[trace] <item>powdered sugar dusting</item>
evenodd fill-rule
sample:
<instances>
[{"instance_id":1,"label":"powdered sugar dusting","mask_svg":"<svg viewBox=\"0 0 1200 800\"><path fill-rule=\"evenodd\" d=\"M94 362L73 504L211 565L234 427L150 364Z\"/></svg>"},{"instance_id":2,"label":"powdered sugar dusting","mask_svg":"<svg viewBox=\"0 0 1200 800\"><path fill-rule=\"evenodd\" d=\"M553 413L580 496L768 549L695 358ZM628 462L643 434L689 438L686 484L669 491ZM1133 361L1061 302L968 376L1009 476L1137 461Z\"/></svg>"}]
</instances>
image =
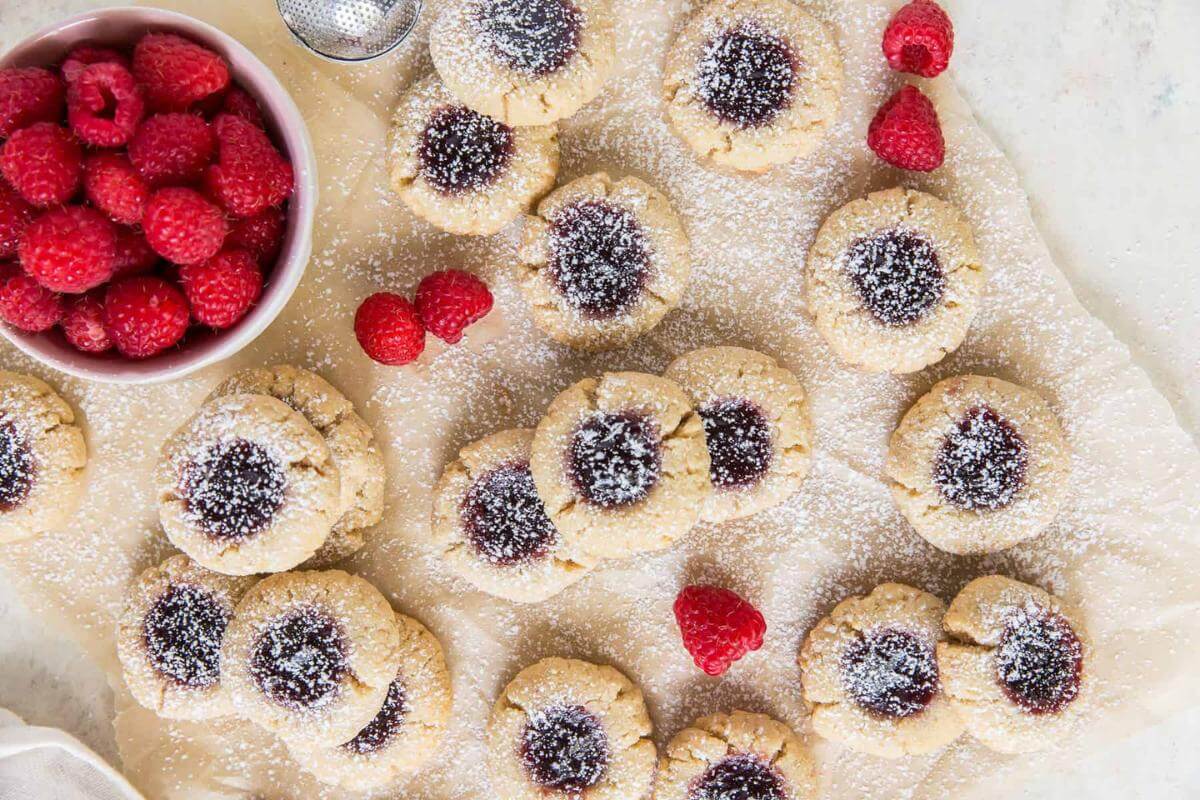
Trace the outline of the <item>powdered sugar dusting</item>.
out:
<instances>
[{"instance_id":1,"label":"powdered sugar dusting","mask_svg":"<svg viewBox=\"0 0 1200 800\"><path fill-rule=\"evenodd\" d=\"M461 106L446 106L435 110L422 132L418 152L418 158L422 174L428 182L442 192L453 194L480 191L494 182L507 167L513 157L514 145L514 133L508 126Z\"/></svg>"},{"instance_id":2,"label":"powdered sugar dusting","mask_svg":"<svg viewBox=\"0 0 1200 800\"><path fill-rule=\"evenodd\" d=\"M570 0L481 0L476 16L477 23L485 38L485 42L501 60L514 69L536 77L544 76L564 66L579 49L584 15Z\"/></svg>"},{"instance_id":3,"label":"powdered sugar dusting","mask_svg":"<svg viewBox=\"0 0 1200 800\"><path fill-rule=\"evenodd\" d=\"M961 508L980 511L1000 509L1008 505L1025 484L1029 447L1014 427L989 407L971 408L946 437L938 453L934 469L934 477L941 495L949 502Z\"/></svg>"},{"instance_id":4,"label":"powdered sugar dusting","mask_svg":"<svg viewBox=\"0 0 1200 800\"><path fill-rule=\"evenodd\" d=\"M997 677L1009 698L1031 714L1057 713L1077 697L1084 667L1082 645L1066 619L1032 603L1021 606L1013 608L1006 614L1004 631L995 655Z\"/></svg>"},{"instance_id":5,"label":"powdered sugar dusting","mask_svg":"<svg viewBox=\"0 0 1200 800\"><path fill-rule=\"evenodd\" d=\"M17 426L10 420L0 420L0 511L7 512L16 508L25 502L36 476L34 460L25 437Z\"/></svg>"},{"instance_id":6,"label":"powdered sugar dusting","mask_svg":"<svg viewBox=\"0 0 1200 800\"><path fill-rule=\"evenodd\" d=\"M757 21L747 21L735 29L723 33L708 43L697 65L696 90L699 97L719 119L744 127L755 127L768 124L782 111L789 107L798 65L786 41L766 30Z\"/></svg>"},{"instance_id":7,"label":"powdered sugar dusting","mask_svg":"<svg viewBox=\"0 0 1200 800\"><path fill-rule=\"evenodd\" d=\"M557 542L557 533L536 491L528 462L500 466L476 480L463 501L461 513L465 531L476 552L487 562L500 566L512 566L545 558Z\"/></svg>"},{"instance_id":8,"label":"powdered sugar dusting","mask_svg":"<svg viewBox=\"0 0 1200 800\"><path fill-rule=\"evenodd\" d=\"M326 706L337 697L344 679L349 671L345 638L335 620L327 614L315 608L298 610L272 621L261 634L250 655L250 673L261 691L269 698L280 705L299 710L315 710Z\"/></svg>"},{"instance_id":9,"label":"powdered sugar dusting","mask_svg":"<svg viewBox=\"0 0 1200 800\"><path fill-rule=\"evenodd\" d=\"M211 686L219 680L220 651L228 618L219 601L201 587L188 585L178 585L172 587L154 603L146 615L143 626L146 647L151 661L159 673L184 686L195 688Z\"/></svg>"},{"instance_id":10,"label":"powdered sugar dusting","mask_svg":"<svg viewBox=\"0 0 1200 800\"><path fill-rule=\"evenodd\" d=\"M554 283L570 306L590 317L613 317L636 304L649 277L649 247L644 231L635 216L630 211L602 200L588 200L566 206L555 214L551 223L550 260L549 269Z\"/></svg>"},{"instance_id":11,"label":"powdered sugar dusting","mask_svg":"<svg viewBox=\"0 0 1200 800\"><path fill-rule=\"evenodd\" d=\"M886 326L904 326L920 320L942 300L946 290L946 280L939 263L937 252L926 239L910 231L890 231L854 242L844 256L844 268L850 277L864 305L874 318Z\"/></svg>"},{"instance_id":12,"label":"powdered sugar dusting","mask_svg":"<svg viewBox=\"0 0 1200 800\"><path fill-rule=\"evenodd\" d=\"M531 713L521 738L521 760L532 781L543 788L571 796L577 796L598 783L605 774L609 759L609 747L607 735L597 718L581 706L553 706Z\"/></svg>"},{"instance_id":13,"label":"powdered sugar dusting","mask_svg":"<svg viewBox=\"0 0 1200 800\"><path fill-rule=\"evenodd\" d=\"M646 497L660 479L662 465L661 444L656 423L648 417L633 412L615 413L598 412L586 419L573 434L567 458L567 469L580 495L588 502L603 508L612 508L631 505Z\"/></svg>"}]
</instances>

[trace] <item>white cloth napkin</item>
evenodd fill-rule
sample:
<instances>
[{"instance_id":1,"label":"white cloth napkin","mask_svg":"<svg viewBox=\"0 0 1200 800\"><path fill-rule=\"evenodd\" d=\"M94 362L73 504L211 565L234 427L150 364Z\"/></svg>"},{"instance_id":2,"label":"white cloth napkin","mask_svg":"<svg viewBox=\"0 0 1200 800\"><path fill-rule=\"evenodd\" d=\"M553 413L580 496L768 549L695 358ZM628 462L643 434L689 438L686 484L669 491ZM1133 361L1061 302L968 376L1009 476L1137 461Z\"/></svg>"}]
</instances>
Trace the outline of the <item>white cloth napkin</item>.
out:
<instances>
[{"instance_id":1,"label":"white cloth napkin","mask_svg":"<svg viewBox=\"0 0 1200 800\"><path fill-rule=\"evenodd\" d=\"M143 800L142 796L117 772L92 751L76 739L60 730L26 725L18 716L4 709L0 709L0 800Z\"/></svg>"}]
</instances>

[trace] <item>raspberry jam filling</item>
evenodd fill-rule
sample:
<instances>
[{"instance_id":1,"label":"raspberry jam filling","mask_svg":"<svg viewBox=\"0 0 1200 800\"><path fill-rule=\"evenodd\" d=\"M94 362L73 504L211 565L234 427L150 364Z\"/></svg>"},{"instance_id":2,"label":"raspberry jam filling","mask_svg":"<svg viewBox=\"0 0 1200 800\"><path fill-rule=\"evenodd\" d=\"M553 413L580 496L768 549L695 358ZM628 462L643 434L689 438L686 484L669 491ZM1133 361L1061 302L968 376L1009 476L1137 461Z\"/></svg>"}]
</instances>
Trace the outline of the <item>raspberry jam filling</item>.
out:
<instances>
[{"instance_id":1,"label":"raspberry jam filling","mask_svg":"<svg viewBox=\"0 0 1200 800\"><path fill-rule=\"evenodd\" d=\"M866 632L848 645L842 655L841 664L844 686L851 698L862 708L882 717L903 718L919 713L931 702L939 687L939 676L934 649L927 641L906 631L886 628Z\"/></svg>"},{"instance_id":2,"label":"raspberry jam filling","mask_svg":"<svg viewBox=\"0 0 1200 800\"><path fill-rule=\"evenodd\" d=\"M917 322L939 304L945 294L946 282L936 251L929 241L908 231L893 230L857 240L850 247L846 255L845 267L866 309L881 324L894 327L904 326Z\"/></svg>"},{"instance_id":3,"label":"raspberry jam filling","mask_svg":"<svg viewBox=\"0 0 1200 800\"><path fill-rule=\"evenodd\" d=\"M208 687L218 682L221 645L228 620L227 613L209 591L193 585L175 585L157 599L144 618L143 625L144 640L150 660L156 671L178 684L192 688Z\"/></svg>"},{"instance_id":4,"label":"raspberry jam filling","mask_svg":"<svg viewBox=\"0 0 1200 800\"><path fill-rule=\"evenodd\" d=\"M948 502L962 509L980 511L1000 509L1010 504L1025 484L1028 458L1028 446L1012 425L987 406L979 406L971 409L944 440L936 458L934 476L941 495Z\"/></svg>"},{"instance_id":5,"label":"raspberry jam filling","mask_svg":"<svg viewBox=\"0 0 1200 800\"><path fill-rule=\"evenodd\" d=\"M458 194L483 190L493 183L509 164L513 156L515 140L512 128L462 106L446 106L435 110L423 131L418 153L419 167L427 182L445 194Z\"/></svg>"},{"instance_id":6,"label":"raspberry jam filling","mask_svg":"<svg viewBox=\"0 0 1200 800\"><path fill-rule=\"evenodd\" d=\"M563 67L579 49L583 23L583 13L569 0L486 0L480 5L477 19L485 35L487 44L495 55L512 69L536 77L542 77Z\"/></svg>"},{"instance_id":7,"label":"raspberry jam filling","mask_svg":"<svg viewBox=\"0 0 1200 800\"><path fill-rule=\"evenodd\" d=\"M660 442L656 422L636 412L607 413L599 411L590 417L575 431L568 454L568 469L578 491L587 502L602 508L613 508L631 505L645 498L657 483L661 474Z\"/></svg>"},{"instance_id":8,"label":"raspberry jam filling","mask_svg":"<svg viewBox=\"0 0 1200 800\"><path fill-rule=\"evenodd\" d=\"M461 516L466 534L476 553L485 560L497 566L509 566L540 560L547 555L557 541L557 532L546 513L533 481L528 462L516 462L493 469L474 482L464 500L461 509Z\"/></svg>"},{"instance_id":9,"label":"raspberry jam filling","mask_svg":"<svg viewBox=\"0 0 1200 800\"><path fill-rule=\"evenodd\" d=\"M785 800L786 794L783 780L777 771L755 755L742 753L728 756L710 766L693 784L688 795L688 800Z\"/></svg>"},{"instance_id":10,"label":"raspberry jam filling","mask_svg":"<svg viewBox=\"0 0 1200 800\"><path fill-rule=\"evenodd\" d=\"M386 746L400 730L410 709L404 684L397 678L390 684L383 706L376 716L351 740L340 746L344 749L360 755L367 755L378 751Z\"/></svg>"},{"instance_id":11,"label":"raspberry jam filling","mask_svg":"<svg viewBox=\"0 0 1200 800\"><path fill-rule=\"evenodd\" d=\"M337 695L343 679L349 671L347 660L347 644L339 625L331 616L316 608L305 608L276 619L267 627L256 644L251 655L250 671L259 689L275 703L296 710L319 708Z\"/></svg>"},{"instance_id":12,"label":"raspberry jam filling","mask_svg":"<svg viewBox=\"0 0 1200 800\"><path fill-rule=\"evenodd\" d=\"M768 125L778 114L790 106L799 65L786 41L767 32L758 23L748 22L719 36L708 43L698 65L696 85L698 96L719 120L745 128Z\"/></svg>"},{"instance_id":13,"label":"raspberry jam filling","mask_svg":"<svg viewBox=\"0 0 1200 800\"><path fill-rule=\"evenodd\" d=\"M554 706L531 715L521 738L520 749L521 761L533 782L544 788L568 794L577 795L598 783L605 773L609 759L609 747L607 737L598 719L581 706Z\"/></svg>"},{"instance_id":14,"label":"raspberry jam filling","mask_svg":"<svg viewBox=\"0 0 1200 800\"><path fill-rule=\"evenodd\" d=\"M284 469L261 445L244 439L236 439L216 444L185 468L182 483L182 493L186 500L187 512L210 536L220 539L246 539L267 528L282 505L286 494L287 480Z\"/></svg>"},{"instance_id":15,"label":"raspberry jam filling","mask_svg":"<svg viewBox=\"0 0 1200 800\"><path fill-rule=\"evenodd\" d=\"M1008 698L1027 712L1036 715L1059 712L1075 699L1079 693L1083 666L1082 645L1069 623L1062 616L1040 607L1033 606L1017 610L1008 616L1004 633L995 654L997 679Z\"/></svg>"},{"instance_id":16,"label":"raspberry jam filling","mask_svg":"<svg viewBox=\"0 0 1200 800\"><path fill-rule=\"evenodd\" d=\"M703 422L711 462L710 478L714 486L721 488L743 488L757 483L767 471L772 461L773 447L770 427L762 411L753 403L743 398L730 398L713 401L700 408L698 412Z\"/></svg>"},{"instance_id":17,"label":"raspberry jam filling","mask_svg":"<svg viewBox=\"0 0 1200 800\"><path fill-rule=\"evenodd\" d=\"M648 280L650 267L650 249L645 232L634 214L625 209L602 200L585 200L565 207L556 214L551 224L551 234L549 271L556 288L570 306L589 317L608 318L624 312L636 303Z\"/></svg>"},{"instance_id":18,"label":"raspberry jam filling","mask_svg":"<svg viewBox=\"0 0 1200 800\"><path fill-rule=\"evenodd\" d=\"M35 462L29 445L25 437L12 422L0 422L0 512L9 512L22 505L27 499L34 480Z\"/></svg>"}]
</instances>

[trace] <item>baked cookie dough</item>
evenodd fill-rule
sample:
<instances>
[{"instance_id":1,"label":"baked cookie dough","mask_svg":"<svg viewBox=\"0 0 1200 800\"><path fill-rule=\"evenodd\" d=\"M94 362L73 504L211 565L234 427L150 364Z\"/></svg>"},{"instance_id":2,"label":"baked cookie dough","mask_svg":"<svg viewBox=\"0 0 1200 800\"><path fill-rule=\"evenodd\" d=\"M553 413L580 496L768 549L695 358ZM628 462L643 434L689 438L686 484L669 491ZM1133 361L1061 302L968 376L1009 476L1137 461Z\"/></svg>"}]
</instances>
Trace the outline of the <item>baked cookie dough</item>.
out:
<instances>
[{"instance_id":1,"label":"baked cookie dough","mask_svg":"<svg viewBox=\"0 0 1200 800\"><path fill-rule=\"evenodd\" d=\"M401 100L395 112L389 139L389 166L391 186L414 214L449 233L483 235L493 234L528 210L534 202L552 188L559 165L558 133L555 124L516 128L475 112L455 99L435 74L416 83Z\"/></svg>"},{"instance_id":2,"label":"baked cookie dough","mask_svg":"<svg viewBox=\"0 0 1200 800\"><path fill-rule=\"evenodd\" d=\"M616 669L571 659L547 658L521 671L505 688L495 704L487 731L488 755L493 794L505 800L545 800L550 797L577 800L641 800L649 794L655 775L656 750L651 738L651 724L641 691Z\"/></svg>"},{"instance_id":3,"label":"baked cookie dough","mask_svg":"<svg viewBox=\"0 0 1200 800\"><path fill-rule=\"evenodd\" d=\"M1002 550L1040 534L1055 518L1067 494L1071 453L1060 425L1048 404L1035 392L999 379L974 375L963 375L940 381L907 412L892 436L885 468L896 504L920 536L942 550L958 554L979 554Z\"/></svg>"},{"instance_id":4,"label":"baked cookie dough","mask_svg":"<svg viewBox=\"0 0 1200 800\"><path fill-rule=\"evenodd\" d=\"M710 463L701 420L678 385L660 377L631 372L618 372L583 380L560 393L535 431L530 464L535 484L551 519L573 551L595 558L619 558L642 552L666 548L691 530L710 491L708 476Z\"/></svg>"},{"instance_id":5,"label":"baked cookie dough","mask_svg":"<svg viewBox=\"0 0 1200 800\"><path fill-rule=\"evenodd\" d=\"M264 578L244 596L226 630L221 657L222 678L237 713L302 749L335 746L352 740L380 711L397 672L399 635L396 617L383 595L365 580L338 570L282 573Z\"/></svg>"},{"instance_id":6,"label":"baked cookie dough","mask_svg":"<svg viewBox=\"0 0 1200 800\"><path fill-rule=\"evenodd\" d=\"M1036 587L994 574L968 583L951 604L943 622L946 631L955 641L937 644L945 693L964 719L967 731L989 748L1006 753L1024 753L1055 746L1073 733L1084 714L1090 677L1087 668L1089 646L1079 614L1057 598Z\"/></svg>"},{"instance_id":7,"label":"baked cookie dough","mask_svg":"<svg viewBox=\"0 0 1200 800\"><path fill-rule=\"evenodd\" d=\"M352 403L328 382L313 372L288 365L277 365L272 367L248 368L232 374L213 391L210 398L234 394L257 394L275 397L302 414L325 439L339 474L341 488L337 517L329 536L314 556L303 565L309 568L317 568L335 563L356 552L363 546L365 529L378 523L382 516L384 504L385 470L384 461L368 425L354 410Z\"/></svg>"},{"instance_id":8,"label":"baked cookie dough","mask_svg":"<svg viewBox=\"0 0 1200 800\"><path fill-rule=\"evenodd\" d=\"M34 377L0 370L0 544L26 539L61 527L77 510L83 490L83 473L87 460L87 449L82 431L75 424L75 412L49 385Z\"/></svg>"},{"instance_id":9,"label":"baked cookie dough","mask_svg":"<svg viewBox=\"0 0 1200 800\"><path fill-rule=\"evenodd\" d=\"M162 717L197 720L232 714L232 704L221 679L220 654L226 628L242 595L257 581L254 577L229 577L205 569L181 553L143 572L128 590L124 611L117 626L117 649L127 687L138 702Z\"/></svg>"},{"instance_id":10,"label":"baked cookie dough","mask_svg":"<svg viewBox=\"0 0 1200 800\"><path fill-rule=\"evenodd\" d=\"M271 396L241 394L218 397L209 401L165 443L156 475L160 521L170 541L203 566L223 574L240 575L288 570L310 558L324 543L339 512L340 478L326 441L301 414Z\"/></svg>"},{"instance_id":11,"label":"baked cookie dough","mask_svg":"<svg viewBox=\"0 0 1200 800\"><path fill-rule=\"evenodd\" d=\"M814 761L807 748L789 727L765 715L736 710L729 714L721 713L699 719L672 739L662 760L655 787L654 800L725 800L732 797L741 800L816 800L817 784Z\"/></svg>"},{"instance_id":12,"label":"baked cookie dough","mask_svg":"<svg viewBox=\"0 0 1200 800\"><path fill-rule=\"evenodd\" d=\"M936 644L947 640L940 623L946 606L935 596L905 585L889 583L876 587L868 596L844 599L808 633L799 656L804 700L810 709L814 731L825 738L841 743L853 750L887 758L932 752L954 740L963 731L963 722L942 689Z\"/></svg>"},{"instance_id":13,"label":"baked cookie dough","mask_svg":"<svg viewBox=\"0 0 1200 800\"><path fill-rule=\"evenodd\" d=\"M533 430L504 430L463 447L457 460L447 466L435 488L432 519L433 539L449 569L486 593L517 602L539 602L559 592L589 573L593 561L572 553L548 516L537 492L530 468L530 459Z\"/></svg>"},{"instance_id":14,"label":"baked cookie dough","mask_svg":"<svg viewBox=\"0 0 1200 800\"><path fill-rule=\"evenodd\" d=\"M289 743L293 757L307 771L323 782L352 791L363 791L385 786L419 770L435 752L445 733L452 706L451 682L440 643L419 621L401 614L395 614L399 632L399 667L389 687L382 707L371 721L352 738L337 746L309 749Z\"/></svg>"},{"instance_id":15,"label":"baked cookie dough","mask_svg":"<svg viewBox=\"0 0 1200 800\"><path fill-rule=\"evenodd\" d=\"M808 257L806 283L808 306L818 330L840 359L871 372L909 373L938 361L961 344L978 309L986 278L971 228L963 214L953 206L929 194L898 187L855 200L833 213L820 228Z\"/></svg>"},{"instance_id":16,"label":"baked cookie dough","mask_svg":"<svg viewBox=\"0 0 1200 800\"><path fill-rule=\"evenodd\" d=\"M435 22L430 33L430 53L439 74L452 93L473 110L512 126L544 125L568 117L597 95L611 72L615 59L615 32L610 0L466 0L449 4Z\"/></svg>"},{"instance_id":17,"label":"baked cookie dough","mask_svg":"<svg viewBox=\"0 0 1200 800\"><path fill-rule=\"evenodd\" d=\"M536 216L526 216L519 255L523 275L521 285L536 324L556 341L587 351L621 347L654 327L680 301L691 274L690 245L679 219L662 193L639 179L630 176L614 181L602 172L583 177L557 189L540 203Z\"/></svg>"},{"instance_id":18,"label":"baked cookie dough","mask_svg":"<svg viewBox=\"0 0 1200 800\"><path fill-rule=\"evenodd\" d=\"M697 155L717 165L757 173L811 152L823 138L839 113L843 65L837 45L828 28L788 0L712 0L688 21L670 49L665 66L663 90L672 127Z\"/></svg>"},{"instance_id":19,"label":"baked cookie dough","mask_svg":"<svg viewBox=\"0 0 1200 800\"><path fill-rule=\"evenodd\" d=\"M667 369L663 376L681 386L702 419L711 463L709 475L713 490L702 508L702 519L718 522L744 517L779 504L796 492L810 469L812 430L804 388L791 372L779 366L773 358L751 350L734 347L702 348L680 356Z\"/></svg>"}]
</instances>

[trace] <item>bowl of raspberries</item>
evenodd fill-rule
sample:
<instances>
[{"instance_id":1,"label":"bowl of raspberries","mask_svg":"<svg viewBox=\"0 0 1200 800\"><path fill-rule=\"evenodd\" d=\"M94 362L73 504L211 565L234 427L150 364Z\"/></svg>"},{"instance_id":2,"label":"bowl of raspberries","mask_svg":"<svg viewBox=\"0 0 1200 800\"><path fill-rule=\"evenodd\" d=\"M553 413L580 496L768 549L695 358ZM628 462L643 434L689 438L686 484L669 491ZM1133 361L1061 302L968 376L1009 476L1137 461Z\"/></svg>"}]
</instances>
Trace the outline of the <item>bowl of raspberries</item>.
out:
<instances>
[{"instance_id":1,"label":"bowl of raspberries","mask_svg":"<svg viewBox=\"0 0 1200 800\"><path fill-rule=\"evenodd\" d=\"M309 259L317 189L313 151L300 111L267 67L232 37L185 15L149 8L111 8L75 17L30 37L0 59L0 332L22 351L55 368L80 377L107 382L148 383L177 377L232 355L260 334L286 305Z\"/></svg>"}]
</instances>

